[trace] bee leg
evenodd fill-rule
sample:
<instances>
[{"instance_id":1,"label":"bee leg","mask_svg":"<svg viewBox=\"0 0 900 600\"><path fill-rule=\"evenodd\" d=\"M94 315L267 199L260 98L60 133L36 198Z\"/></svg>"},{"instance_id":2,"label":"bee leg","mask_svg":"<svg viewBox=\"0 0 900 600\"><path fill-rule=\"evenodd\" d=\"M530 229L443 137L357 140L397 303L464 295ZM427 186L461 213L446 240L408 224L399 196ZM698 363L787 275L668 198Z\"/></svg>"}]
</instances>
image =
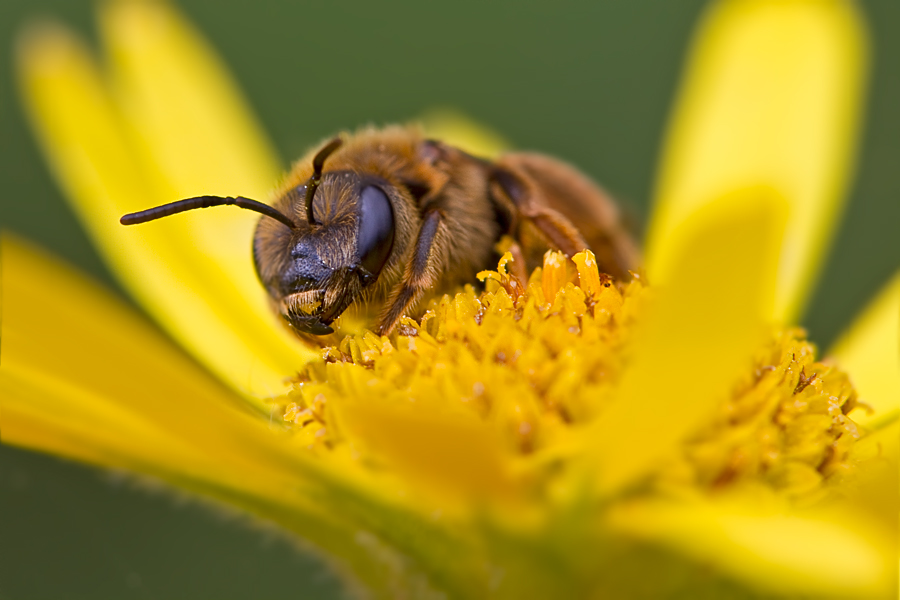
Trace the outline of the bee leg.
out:
<instances>
[{"instance_id":1,"label":"bee leg","mask_svg":"<svg viewBox=\"0 0 900 600\"><path fill-rule=\"evenodd\" d=\"M499 209L511 217L511 230L520 234L519 221L529 222L546 243L570 256L586 248L594 252L602 271L624 280L630 279L630 271L638 269L640 256L635 242L629 231L622 225L619 211L613 200L598 186L572 167L549 157L530 153L513 153L500 158L491 168L489 173L491 197ZM532 248L527 245L523 249L528 257Z\"/></svg>"},{"instance_id":2,"label":"bee leg","mask_svg":"<svg viewBox=\"0 0 900 600\"><path fill-rule=\"evenodd\" d=\"M388 335L393 329L406 310L421 298L424 292L436 284L440 270L438 267L443 259L446 233L442 215L439 210L433 209L425 213L417 238L411 260L407 265L401 281L394 289L386 302L379 318L377 330L380 335Z\"/></svg>"},{"instance_id":3,"label":"bee leg","mask_svg":"<svg viewBox=\"0 0 900 600\"><path fill-rule=\"evenodd\" d=\"M513 241L509 246L508 250L512 256L512 261L508 265L508 269L511 275L517 278L523 285L527 283L528 279L528 271L526 265L526 261L521 247L518 242Z\"/></svg>"},{"instance_id":4,"label":"bee leg","mask_svg":"<svg viewBox=\"0 0 900 600\"><path fill-rule=\"evenodd\" d=\"M491 174L491 185L492 195L506 205L507 209L512 208L519 218L530 221L547 239L550 244L570 257L588 247L586 241L576 227L563 215L549 206L542 197L541 191L530 178L511 169L499 166L494 168Z\"/></svg>"}]
</instances>

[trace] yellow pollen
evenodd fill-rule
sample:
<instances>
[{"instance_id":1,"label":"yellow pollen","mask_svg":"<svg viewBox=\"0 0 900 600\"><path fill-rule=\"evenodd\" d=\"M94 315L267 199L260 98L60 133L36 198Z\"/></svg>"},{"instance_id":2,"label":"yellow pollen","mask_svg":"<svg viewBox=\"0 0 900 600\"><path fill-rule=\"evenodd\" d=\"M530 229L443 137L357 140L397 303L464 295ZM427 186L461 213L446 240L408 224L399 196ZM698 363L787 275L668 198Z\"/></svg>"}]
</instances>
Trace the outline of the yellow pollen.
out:
<instances>
[{"instance_id":1,"label":"yellow pollen","mask_svg":"<svg viewBox=\"0 0 900 600\"><path fill-rule=\"evenodd\" d=\"M299 292L286 296L282 301L283 307L281 312L285 314L289 313L314 314L322 305L322 293L317 290L309 290L311 291Z\"/></svg>"},{"instance_id":2,"label":"yellow pollen","mask_svg":"<svg viewBox=\"0 0 900 600\"><path fill-rule=\"evenodd\" d=\"M375 411L414 403L451 418L461 417L484 424L519 470L533 469L537 479L558 472L545 466L571 455L576 431L603 416L604 407L613 396L621 373L628 368L630 334L652 292L637 275L627 284L598 272L596 259L590 251L577 254L570 262L561 253L547 252L543 267L535 270L527 282L522 282L506 270L512 255L505 254L496 270L478 273L486 288L478 294L470 285L455 295L433 299L419 322L406 317L390 339L368 332L348 337L303 369L288 396L278 399L301 444L314 452L331 452L354 443L351 433L342 428L331 405L363 400ZM815 360L815 348L798 328L774 331L728 399L724 397L716 413L652 476L656 486L683 486L714 491L736 483L760 482L793 498L814 496L824 489L824 482L849 473L848 449L861 435L848 413L860 403L846 375L835 367ZM378 463L362 456L367 465Z\"/></svg>"}]
</instances>

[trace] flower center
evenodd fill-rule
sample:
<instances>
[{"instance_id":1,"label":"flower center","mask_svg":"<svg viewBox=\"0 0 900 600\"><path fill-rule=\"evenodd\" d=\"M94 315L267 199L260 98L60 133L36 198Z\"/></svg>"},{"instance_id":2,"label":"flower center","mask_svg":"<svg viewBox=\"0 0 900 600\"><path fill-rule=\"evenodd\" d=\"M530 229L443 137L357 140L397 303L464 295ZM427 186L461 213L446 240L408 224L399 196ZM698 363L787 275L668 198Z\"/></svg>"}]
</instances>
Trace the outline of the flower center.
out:
<instances>
[{"instance_id":1,"label":"flower center","mask_svg":"<svg viewBox=\"0 0 900 600\"><path fill-rule=\"evenodd\" d=\"M301 443L315 452L327 453L354 441L336 422L328 404L362 398L367 403L418 403L442 414L463 416L485 422L512 461L523 459L544 465L550 460L565 460L574 432L602 416L629 361L630 334L652 292L637 275L629 284L616 283L599 272L592 253L584 252L573 258L576 269L560 253L547 253L543 267L535 270L526 284L505 271L509 255L504 256L496 270L480 273L486 289L478 294L470 285L455 295L433 300L420 322L405 318L391 340L368 333L347 337L337 346L324 350L322 360L307 365L297 379L294 390L279 400ZM815 348L798 328L774 331L728 399L724 397L716 412L652 476L656 486L687 486L711 491L740 482L759 481L793 498L820 494L826 481L849 472L848 450L859 436L856 425L847 415L859 402L846 374L832 365L816 361Z\"/></svg>"},{"instance_id":2,"label":"flower center","mask_svg":"<svg viewBox=\"0 0 900 600\"><path fill-rule=\"evenodd\" d=\"M684 447L683 452L660 472L660 479L666 483L688 483L706 488L719 488L733 483L754 479L796 498L811 499L824 491L824 482L845 477L852 469L848 457L849 449L861 437L858 427L847 413L861 405L846 374L835 366L816 361L816 347L804 338L804 330L796 329L774 331L768 342L756 354L753 367L735 387L734 394L724 400L713 417Z\"/></svg>"}]
</instances>

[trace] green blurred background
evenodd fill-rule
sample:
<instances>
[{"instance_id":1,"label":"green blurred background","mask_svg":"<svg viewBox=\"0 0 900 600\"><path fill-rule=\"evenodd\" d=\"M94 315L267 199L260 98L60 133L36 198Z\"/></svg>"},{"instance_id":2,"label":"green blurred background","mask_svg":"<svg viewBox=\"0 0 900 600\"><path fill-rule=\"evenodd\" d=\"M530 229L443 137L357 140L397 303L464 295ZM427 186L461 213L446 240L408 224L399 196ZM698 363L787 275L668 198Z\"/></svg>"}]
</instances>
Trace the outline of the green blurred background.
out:
<instances>
[{"instance_id":1,"label":"green blurred background","mask_svg":"<svg viewBox=\"0 0 900 600\"><path fill-rule=\"evenodd\" d=\"M581 167L621 198L640 228L645 224L659 143L692 27L705 2L701 0L613 0L572 3L459 1L451 3L296 2L259 0L249 3L185 0L179 4L228 62L287 163L312 143L340 129L408 120L433 107L455 107L504 134L515 146L558 155ZM137 484L135 480L0 446L0 598L300 598L339 597L341 587L328 569L276 532L178 494ZM900 263L900 1L870 0L861 3L872 29L874 62L857 176L850 204L805 323L815 341L826 347ZM23 120L14 85L12 46L17 30L32 17L54 16L93 40L93 3L86 0L1 0L0 5L0 179L0 225L37 241L116 288L53 182Z\"/></svg>"}]
</instances>

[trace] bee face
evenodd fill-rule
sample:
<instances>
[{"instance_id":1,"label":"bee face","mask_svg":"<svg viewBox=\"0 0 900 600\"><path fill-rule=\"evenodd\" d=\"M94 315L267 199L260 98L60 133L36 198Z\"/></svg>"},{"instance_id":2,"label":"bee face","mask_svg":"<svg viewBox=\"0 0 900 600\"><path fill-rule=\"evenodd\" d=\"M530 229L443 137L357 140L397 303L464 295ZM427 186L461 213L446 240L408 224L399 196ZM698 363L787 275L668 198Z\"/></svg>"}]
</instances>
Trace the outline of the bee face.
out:
<instances>
[{"instance_id":1,"label":"bee face","mask_svg":"<svg viewBox=\"0 0 900 600\"><path fill-rule=\"evenodd\" d=\"M304 202L309 182L288 191L277 204L282 211L292 216L299 225L291 231L272 219L261 219L254 239L254 259L257 271L270 296L276 310L291 328L300 333L319 335L333 332L330 325L366 288L373 284L390 256L394 241L394 213L389 194L391 187L386 181L348 171L327 172L323 177L312 204L313 222L305 221Z\"/></svg>"}]
</instances>

